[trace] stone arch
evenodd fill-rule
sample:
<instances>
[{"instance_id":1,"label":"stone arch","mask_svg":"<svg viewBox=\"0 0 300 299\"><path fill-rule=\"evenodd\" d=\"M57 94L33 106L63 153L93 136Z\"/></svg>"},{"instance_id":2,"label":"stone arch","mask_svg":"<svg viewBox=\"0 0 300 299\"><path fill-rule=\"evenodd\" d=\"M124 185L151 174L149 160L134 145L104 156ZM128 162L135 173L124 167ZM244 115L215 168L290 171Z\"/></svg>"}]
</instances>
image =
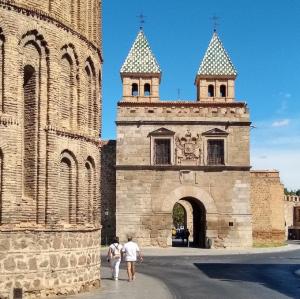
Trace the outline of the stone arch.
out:
<instances>
[{"instance_id":1,"label":"stone arch","mask_svg":"<svg viewBox=\"0 0 300 299\"><path fill-rule=\"evenodd\" d=\"M0 149L0 225L1 225L3 221L2 222L3 205L3 176L4 160L3 153L1 147Z\"/></svg>"},{"instance_id":2,"label":"stone arch","mask_svg":"<svg viewBox=\"0 0 300 299\"><path fill-rule=\"evenodd\" d=\"M96 79L96 75L94 63L90 57L88 57L85 64L85 68L86 90L85 94L87 101L86 106L87 104L87 123L89 128L92 129L96 130L98 125L97 116L98 107L97 100Z\"/></svg>"},{"instance_id":3,"label":"stone arch","mask_svg":"<svg viewBox=\"0 0 300 299\"><path fill-rule=\"evenodd\" d=\"M176 202L180 201L182 199L192 199L192 202L199 206L203 206L202 210L205 212L205 222L203 225L205 226L204 230L205 238L214 239L218 236L218 213L216 205L214 200L208 192L199 187L193 186L181 186L168 193L166 197L163 202L162 211L164 213L171 214L174 206Z\"/></svg>"},{"instance_id":4,"label":"stone arch","mask_svg":"<svg viewBox=\"0 0 300 299\"><path fill-rule=\"evenodd\" d=\"M78 219L78 164L77 160L72 152L68 150L66 150L61 153L59 167L59 197L57 201L58 203L58 221L65 224L76 224Z\"/></svg>"},{"instance_id":5,"label":"stone arch","mask_svg":"<svg viewBox=\"0 0 300 299\"><path fill-rule=\"evenodd\" d=\"M87 200L86 204L87 208L87 222L89 223L93 223L95 218L94 212L94 208L96 199L95 200L96 194L96 186L95 165L94 160L93 158L89 156L86 161L85 164L85 180L86 192Z\"/></svg>"},{"instance_id":6,"label":"stone arch","mask_svg":"<svg viewBox=\"0 0 300 299\"><path fill-rule=\"evenodd\" d=\"M4 82L4 68L5 56L4 58L5 52L4 46L5 42L5 36L4 36L2 28L0 26L0 112L4 112L4 87L5 89Z\"/></svg>"},{"instance_id":7,"label":"stone arch","mask_svg":"<svg viewBox=\"0 0 300 299\"><path fill-rule=\"evenodd\" d=\"M78 73L78 67L79 63L77 54L73 45L69 44L61 47L61 60L60 85L60 102L60 117L63 127L71 128L77 121L76 117L77 115L77 99L79 82Z\"/></svg>"},{"instance_id":8,"label":"stone arch","mask_svg":"<svg viewBox=\"0 0 300 299\"><path fill-rule=\"evenodd\" d=\"M34 45L41 56L46 58L49 59L49 55L50 53L49 49L48 44L43 35L39 33L36 29L28 31L27 32L23 34L19 44L22 47L20 48L25 48L26 46L30 44Z\"/></svg>"},{"instance_id":9,"label":"stone arch","mask_svg":"<svg viewBox=\"0 0 300 299\"><path fill-rule=\"evenodd\" d=\"M195 186L180 186L168 194L165 199L162 208L163 212L168 212L172 211L174 204L183 198L192 197L198 200L204 205L206 210L208 214L217 214L217 208L215 203L213 199L207 192L200 188Z\"/></svg>"}]
</instances>

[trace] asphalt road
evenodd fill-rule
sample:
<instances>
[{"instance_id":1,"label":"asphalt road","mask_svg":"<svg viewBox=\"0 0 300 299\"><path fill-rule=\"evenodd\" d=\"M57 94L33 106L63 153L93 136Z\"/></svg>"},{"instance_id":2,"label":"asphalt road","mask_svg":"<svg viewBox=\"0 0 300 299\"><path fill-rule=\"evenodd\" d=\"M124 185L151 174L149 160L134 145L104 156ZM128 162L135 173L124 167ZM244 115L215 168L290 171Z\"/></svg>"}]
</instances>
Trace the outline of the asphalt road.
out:
<instances>
[{"instance_id":1,"label":"asphalt road","mask_svg":"<svg viewBox=\"0 0 300 299\"><path fill-rule=\"evenodd\" d=\"M168 257L146 257L144 262L138 266L138 271L159 279L165 283L175 298L181 298L185 299L194 298L207 298L211 299L216 298L244 299L265 298L271 299L288 298L300 298L300 277L296 273L300 268L300 250L287 252L262 254L219 256L200 256Z\"/></svg>"}]
</instances>

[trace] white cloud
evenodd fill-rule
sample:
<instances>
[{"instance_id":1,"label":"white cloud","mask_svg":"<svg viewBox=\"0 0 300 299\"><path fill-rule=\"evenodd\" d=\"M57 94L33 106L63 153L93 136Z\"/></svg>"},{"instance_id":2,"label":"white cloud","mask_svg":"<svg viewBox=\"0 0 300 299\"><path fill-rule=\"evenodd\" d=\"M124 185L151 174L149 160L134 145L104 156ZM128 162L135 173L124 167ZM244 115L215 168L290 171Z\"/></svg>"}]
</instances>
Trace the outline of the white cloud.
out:
<instances>
[{"instance_id":1,"label":"white cloud","mask_svg":"<svg viewBox=\"0 0 300 299\"><path fill-rule=\"evenodd\" d=\"M272 123L272 127L281 127L288 126L290 122L290 119L282 119L284 120L279 120L275 121Z\"/></svg>"},{"instance_id":2,"label":"white cloud","mask_svg":"<svg viewBox=\"0 0 300 299\"><path fill-rule=\"evenodd\" d=\"M291 98L292 95L288 92L281 92L278 94L282 97L287 98Z\"/></svg>"},{"instance_id":3,"label":"white cloud","mask_svg":"<svg viewBox=\"0 0 300 299\"><path fill-rule=\"evenodd\" d=\"M253 149L251 152L251 163L254 169L260 170L271 169L275 169L280 171L280 177L283 184L289 189L300 189L300 151L297 149L278 149L276 150L268 148L261 148L257 149Z\"/></svg>"}]
</instances>

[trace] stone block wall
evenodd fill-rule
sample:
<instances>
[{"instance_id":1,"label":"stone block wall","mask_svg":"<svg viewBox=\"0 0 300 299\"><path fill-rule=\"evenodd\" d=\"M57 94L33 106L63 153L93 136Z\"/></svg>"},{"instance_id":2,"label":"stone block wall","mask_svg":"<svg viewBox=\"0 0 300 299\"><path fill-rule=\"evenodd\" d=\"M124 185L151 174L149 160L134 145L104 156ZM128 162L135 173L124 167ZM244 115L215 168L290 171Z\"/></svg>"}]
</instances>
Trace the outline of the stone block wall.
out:
<instances>
[{"instance_id":1,"label":"stone block wall","mask_svg":"<svg viewBox=\"0 0 300 299\"><path fill-rule=\"evenodd\" d=\"M100 286L100 269L99 230L82 232L72 231L67 232L57 231L20 231L2 231L0 237L0 282L1 298L13 298L13 293L15 289L20 289L24 296L32 299L58 295L76 294Z\"/></svg>"},{"instance_id":2,"label":"stone block wall","mask_svg":"<svg viewBox=\"0 0 300 299\"><path fill-rule=\"evenodd\" d=\"M300 197L298 196L284 196L284 208L285 224L285 228L286 240L288 237L288 229L291 228L295 228L299 229L300 227L300 225L296 218L295 212L295 208L300 208Z\"/></svg>"},{"instance_id":3,"label":"stone block wall","mask_svg":"<svg viewBox=\"0 0 300 299\"><path fill-rule=\"evenodd\" d=\"M249 174L238 172L210 172L191 170L195 179L193 183L180 181L180 171L158 169L154 171L141 169L127 170L117 166L117 208L116 213L117 233L123 242L126 240L127 235L133 235L141 246L171 246L172 213L175 203L182 199L189 197L204 205L206 216L206 237L212 238L213 247L248 247L252 245L252 238L251 215L249 199L250 193L250 181Z\"/></svg>"},{"instance_id":4,"label":"stone block wall","mask_svg":"<svg viewBox=\"0 0 300 299\"><path fill-rule=\"evenodd\" d=\"M249 146L249 111L244 103L215 103L183 102L161 102L154 103L122 101L118 103L117 133L116 186L116 230L122 241L126 240L127 235L133 235L142 246L171 246L172 213L175 203L184 200L192 204L194 216L198 219L194 224L193 234L200 240L199 245L204 246L205 238L211 239L213 247L247 247L252 246L252 232L250 203ZM154 165L154 149L153 145L155 138L166 138L170 141L171 163L167 165ZM224 165L208 165L207 148L209 139L222 139L224 143Z\"/></svg>"},{"instance_id":5,"label":"stone block wall","mask_svg":"<svg viewBox=\"0 0 300 299\"><path fill-rule=\"evenodd\" d=\"M282 244L285 240L285 231L284 208L284 188L280 181L279 172L277 171L251 171L251 204L253 219L253 241L255 245Z\"/></svg>"}]
</instances>

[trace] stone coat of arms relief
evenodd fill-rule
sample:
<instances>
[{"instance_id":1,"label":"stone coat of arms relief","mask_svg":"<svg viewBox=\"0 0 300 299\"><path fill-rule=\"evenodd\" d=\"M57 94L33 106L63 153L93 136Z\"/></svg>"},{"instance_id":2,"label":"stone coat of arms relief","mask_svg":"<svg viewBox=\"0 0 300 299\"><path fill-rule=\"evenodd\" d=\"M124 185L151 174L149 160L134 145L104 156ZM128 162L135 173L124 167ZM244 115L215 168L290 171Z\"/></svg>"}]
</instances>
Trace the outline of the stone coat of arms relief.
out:
<instances>
[{"instance_id":1,"label":"stone coat of arms relief","mask_svg":"<svg viewBox=\"0 0 300 299\"><path fill-rule=\"evenodd\" d=\"M200 165L201 163L202 151L202 144L200 134L195 135L197 136L192 136L192 133L188 129L186 133L183 137L177 136L175 137L175 141L176 147L175 151L176 163L178 165Z\"/></svg>"}]
</instances>

